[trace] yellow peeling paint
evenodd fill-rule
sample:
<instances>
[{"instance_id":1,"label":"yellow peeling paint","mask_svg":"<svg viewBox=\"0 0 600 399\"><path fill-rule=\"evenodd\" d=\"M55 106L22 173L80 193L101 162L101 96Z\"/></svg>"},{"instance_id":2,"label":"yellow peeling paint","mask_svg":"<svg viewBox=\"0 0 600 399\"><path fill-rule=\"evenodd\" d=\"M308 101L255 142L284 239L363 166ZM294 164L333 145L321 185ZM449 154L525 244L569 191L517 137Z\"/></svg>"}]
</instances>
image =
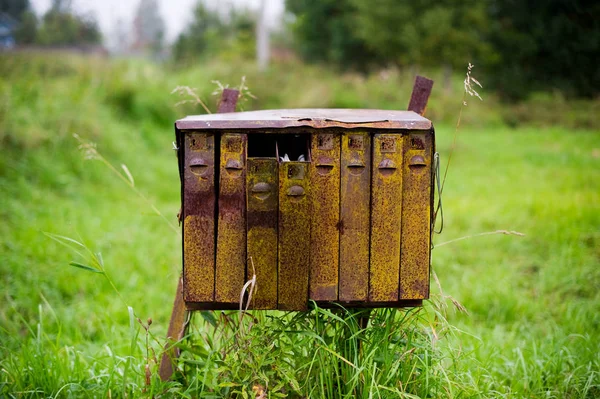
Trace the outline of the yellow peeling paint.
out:
<instances>
[{"instance_id":1,"label":"yellow peeling paint","mask_svg":"<svg viewBox=\"0 0 600 399\"><path fill-rule=\"evenodd\" d=\"M247 134L222 134L220 148L220 168L218 214L215 293L215 301L221 303L239 303L241 290L245 282L246 254L246 200L245 196L246 182L246 156Z\"/></svg>"},{"instance_id":2,"label":"yellow peeling paint","mask_svg":"<svg viewBox=\"0 0 600 399\"><path fill-rule=\"evenodd\" d=\"M429 297L430 232L431 190L432 144L432 133L411 133L405 140L403 171L404 175L404 184L402 218L402 235L400 281L400 299L425 299Z\"/></svg>"},{"instance_id":3,"label":"yellow peeling paint","mask_svg":"<svg viewBox=\"0 0 600 399\"><path fill-rule=\"evenodd\" d=\"M400 271L400 248L402 205L402 170L403 136L396 134L375 134L373 140L372 180L371 197L371 230L369 302L390 302L398 300L399 277Z\"/></svg>"},{"instance_id":4,"label":"yellow peeling paint","mask_svg":"<svg viewBox=\"0 0 600 399\"><path fill-rule=\"evenodd\" d=\"M310 167L311 171L312 205L311 237L310 244L310 299L317 301L334 301L338 299L339 249L339 227L340 209L339 205L340 193L340 135L335 133L313 133L311 139L311 160Z\"/></svg>"}]
</instances>

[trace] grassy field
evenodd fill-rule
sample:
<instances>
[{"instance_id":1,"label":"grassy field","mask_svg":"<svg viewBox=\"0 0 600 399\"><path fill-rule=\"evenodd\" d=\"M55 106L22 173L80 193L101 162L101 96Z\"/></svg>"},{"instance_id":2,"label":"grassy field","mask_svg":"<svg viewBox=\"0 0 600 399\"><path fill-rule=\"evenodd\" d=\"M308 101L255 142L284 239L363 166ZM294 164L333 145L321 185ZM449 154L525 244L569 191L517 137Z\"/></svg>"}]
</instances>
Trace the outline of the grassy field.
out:
<instances>
[{"instance_id":1,"label":"grassy field","mask_svg":"<svg viewBox=\"0 0 600 399\"><path fill-rule=\"evenodd\" d=\"M179 184L173 149L173 120L186 114L203 112L196 105L174 106L181 98L169 93L178 85L196 86L201 97L214 109L213 78L236 86L243 70L257 99L242 103L244 109L292 107L361 107L405 109L412 81L410 74L391 71L368 77L343 75L318 67L279 65L267 73L216 62L200 67L157 66L138 61L88 59L62 55L41 57L9 54L0 56L0 237L0 396L13 397L259 397L264 390L269 397L419 397L600 398L600 134L598 102L569 104L557 97L541 97L527 108L503 106L483 92L485 102L469 99L444 193L445 228L433 252L433 269L441 284L432 283L433 299L420 311L375 311L367 329L359 329L355 314L317 310L303 315L259 312L239 323L236 314L196 314L181 366L183 372L172 382L160 383L155 373L180 267L180 236L148 205L149 201L172 224L179 207ZM448 156L462 95L461 76L449 88L436 87L427 114L434 122L443 165ZM125 163L142 198L100 160L86 160L73 133L96 148L123 176ZM87 249L101 254L104 273L92 273L68 264L73 261L92 266ZM451 242L457 238L500 230L518 231L526 236L495 234ZM449 295L467 308L458 312ZM61 239L51 234L70 237L86 247ZM146 332L147 318L153 321Z\"/></svg>"}]
</instances>

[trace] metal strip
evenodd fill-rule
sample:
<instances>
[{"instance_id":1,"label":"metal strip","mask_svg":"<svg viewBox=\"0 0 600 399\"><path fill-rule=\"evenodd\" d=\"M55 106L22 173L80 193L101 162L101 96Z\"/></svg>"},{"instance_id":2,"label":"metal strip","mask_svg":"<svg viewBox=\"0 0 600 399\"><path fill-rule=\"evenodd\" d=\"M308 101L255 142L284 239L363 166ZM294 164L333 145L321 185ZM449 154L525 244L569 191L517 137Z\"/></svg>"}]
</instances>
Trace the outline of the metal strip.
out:
<instances>
[{"instance_id":1,"label":"metal strip","mask_svg":"<svg viewBox=\"0 0 600 399\"><path fill-rule=\"evenodd\" d=\"M369 296L369 302L384 302L397 301L398 297L400 266L400 251L402 207L403 140L403 136L397 135L375 134L373 140L373 150L371 198L371 211L370 269Z\"/></svg>"},{"instance_id":2,"label":"metal strip","mask_svg":"<svg viewBox=\"0 0 600 399\"><path fill-rule=\"evenodd\" d=\"M215 301L219 303L238 303L241 290L245 281L246 256L246 169L247 135L226 133L221 135L220 144L220 162L217 237L215 293Z\"/></svg>"},{"instance_id":3,"label":"metal strip","mask_svg":"<svg viewBox=\"0 0 600 399\"><path fill-rule=\"evenodd\" d=\"M368 293L369 246L370 210L371 153L369 133L359 132L346 132L342 135L341 152L340 221L338 226L340 233L340 252L339 301L366 301Z\"/></svg>"},{"instance_id":4,"label":"metal strip","mask_svg":"<svg viewBox=\"0 0 600 399\"><path fill-rule=\"evenodd\" d=\"M312 215L310 249L310 275L309 290L311 299L317 301L334 301L338 299L339 249L339 232L338 225L340 218L340 209L339 205L340 193L340 135L332 133L314 133L311 138L311 171Z\"/></svg>"},{"instance_id":5,"label":"metal strip","mask_svg":"<svg viewBox=\"0 0 600 399\"><path fill-rule=\"evenodd\" d=\"M277 290L278 216L278 163L276 159L258 158L247 158L247 250L248 258L253 258L254 270L248 260L246 274L249 279L256 272L256 286L251 305L251 309L277 309Z\"/></svg>"},{"instance_id":6,"label":"metal strip","mask_svg":"<svg viewBox=\"0 0 600 399\"><path fill-rule=\"evenodd\" d=\"M411 133L404 142L404 187L403 192L402 227L400 283L400 299L427 299L429 295L429 270L431 226L432 143L432 132L425 133Z\"/></svg>"},{"instance_id":7,"label":"metal strip","mask_svg":"<svg viewBox=\"0 0 600 399\"><path fill-rule=\"evenodd\" d=\"M305 162L282 162L279 168L279 225L278 294L278 308L284 310L306 310L308 303L308 290L310 251L310 226L311 214L309 164Z\"/></svg>"},{"instance_id":8,"label":"metal strip","mask_svg":"<svg viewBox=\"0 0 600 399\"><path fill-rule=\"evenodd\" d=\"M185 302L212 302L214 298L215 234L214 216L215 212L214 161L214 134L190 133L185 135L184 200L183 247L184 251L183 262L184 296Z\"/></svg>"}]
</instances>

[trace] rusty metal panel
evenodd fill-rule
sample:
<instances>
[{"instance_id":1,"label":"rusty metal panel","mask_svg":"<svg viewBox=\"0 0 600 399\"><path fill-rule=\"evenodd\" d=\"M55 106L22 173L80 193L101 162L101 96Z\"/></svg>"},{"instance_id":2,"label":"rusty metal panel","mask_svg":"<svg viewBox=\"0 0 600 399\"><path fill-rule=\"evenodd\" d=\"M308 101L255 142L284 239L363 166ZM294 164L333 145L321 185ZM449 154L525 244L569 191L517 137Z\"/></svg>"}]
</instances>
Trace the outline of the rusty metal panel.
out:
<instances>
[{"instance_id":1,"label":"rusty metal panel","mask_svg":"<svg viewBox=\"0 0 600 399\"><path fill-rule=\"evenodd\" d=\"M342 134L341 142L341 167L340 220L338 227L340 232L340 252L339 301L366 301L368 293L369 247L370 213L370 183L371 177L370 134L363 132L348 131Z\"/></svg>"},{"instance_id":2,"label":"rusty metal panel","mask_svg":"<svg viewBox=\"0 0 600 399\"><path fill-rule=\"evenodd\" d=\"M185 135L184 144L185 148L183 193L184 197L183 213L184 217L183 235L184 289L184 298L186 302L212 302L214 298L215 234L214 216L215 210L214 161L215 138L214 134L198 133L190 133Z\"/></svg>"},{"instance_id":3,"label":"rusty metal panel","mask_svg":"<svg viewBox=\"0 0 600 399\"><path fill-rule=\"evenodd\" d=\"M398 301L398 296L400 265L400 250L402 206L402 191L403 139L402 135L376 134L373 138L373 148L371 206L370 272L369 293L369 302L383 302Z\"/></svg>"},{"instance_id":4,"label":"rusty metal panel","mask_svg":"<svg viewBox=\"0 0 600 399\"><path fill-rule=\"evenodd\" d=\"M338 299L339 249L339 231L338 227L340 212L339 204L340 192L340 135L333 133L314 133L311 138L311 173L312 215L310 249L310 275L309 290L311 299L317 301L334 301Z\"/></svg>"},{"instance_id":5,"label":"rusty metal panel","mask_svg":"<svg viewBox=\"0 0 600 399\"><path fill-rule=\"evenodd\" d=\"M279 129L296 127L321 129L326 128L367 129L395 129L428 130L432 126L429 120L412 111L375 110L367 109L284 109L280 110L269 110L238 112L219 114L209 114L189 116L176 121L176 128L181 129L258 129L262 131L266 129Z\"/></svg>"},{"instance_id":6,"label":"rusty metal panel","mask_svg":"<svg viewBox=\"0 0 600 399\"><path fill-rule=\"evenodd\" d=\"M430 236L432 152L433 140L431 131L424 133L410 133L404 143L404 162L403 169L404 179L402 217L402 233L400 283L400 299L426 299L429 295Z\"/></svg>"},{"instance_id":7,"label":"rusty metal panel","mask_svg":"<svg viewBox=\"0 0 600 399\"><path fill-rule=\"evenodd\" d=\"M311 190L310 183L310 171L308 162L284 162L279 164L279 226L278 233L279 237L278 248L278 308L284 310L307 310L308 294L311 208L310 195Z\"/></svg>"},{"instance_id":8,"label":"rusty metal panel","mask_svg":"<svg viewBox=\"0 0 600 399\"><path fill-rule=\"evenodd\" d=\"M220 144L220 163L218 209L216 267L215 292L215 301L221 303L239 303L240 293L245 281L246 255L246 168L247 134L240 134L226 133L221 135Z\"/></svg>"},{"instance_id":9,"label":"rusty metal panel","mask_svg":"<svg viewBox=\"0 0 600 399\"><path fill-rule=\"evenodd\" d=\"M278 161L274 158L248 158L247 163L248 167L247 172L247 253L254 266L253 271L251 261L248 261L246 274L250 280L252 273L256 273L256 285L251 305L252 309L277 309L277 291L278 215Z\"/></svg>"}]
</instances>

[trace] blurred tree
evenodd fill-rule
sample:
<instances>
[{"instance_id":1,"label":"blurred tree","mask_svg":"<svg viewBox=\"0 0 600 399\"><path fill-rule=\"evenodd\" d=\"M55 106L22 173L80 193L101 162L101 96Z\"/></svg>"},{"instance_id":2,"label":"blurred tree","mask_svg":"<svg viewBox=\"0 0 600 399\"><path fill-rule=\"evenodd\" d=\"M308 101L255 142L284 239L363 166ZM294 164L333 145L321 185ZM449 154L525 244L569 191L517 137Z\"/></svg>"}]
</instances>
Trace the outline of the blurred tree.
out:
<instances>
[{"instance_id":1,"label":"blurred tree","mask_svg":"<svg viewBox=\"0 0 600 399\"><path fill-rule=\"evenodd\" d=\"M71 13L70 6L65 5L65 0L55 0L54 4L43 17L41 26L38 30L36 40L37 43L42 45L63 46L69 46L98 44L102 41L100 31L94 18L90 16L82 16Z\"/></svg>"},{"instance_id":2,"label":"blurred tree","mask_svg":"<svg viewBox=\"0 0 600 399\"><path fill-rule=\"evenodd\" d=\"M21 16L20 24L15 31L15 40L18 45L30 45L35 43L37 35L38 25L38 21L36 15L31 11L25 11Z\"/></svg>"},{"instance_id":3,"label":"blurred tree","mask_svg":"<svg viewBox=\"0 0 600 399\"><path fill-rule=\"evenodd\" d=\"M14 32L15 42L20 45L29 44L34 43L37 32L37 19L35 15L31 10L29 0L0 0L0 13L5 13L9 15L18 22L18 25Z\"/></svg>"},{"instance_id":4,"label":"blurred tree","mask_svg":"<svg viewBox=\"0 0 600 399\"><path fill-rule=\"evenodd\" d=\"M549 0L538 2L534 0L487 0L491 24L490 42L500 56L488 60L485 65L489 76L488 83L492 84L505 98L514 99L524 98L531 90L549 89L560 90L569 95L592 97L600 95L600 68L598 68L598 59L600 52L600 3L591 0L587 5L585 1Z\"/></svg>"},{"instance_id":5,"label":"blurred tree","mask_svg":"<svg viewBox=\"0 0 600 399\"><path fill-rule=\"evenodd\" d=\"M230 7L224 15L220 14L217 10L207 7L203 1L198 1L193 12L192 22L178 38L174 47L174 55L177 60L190 59L219 53L224 58L249 58L255 55L255 39L256 16L247 10L236 10Z\"/></svg>"},{"instance_id":6,"label":"blurred tree","mask_svg":"<svg viewBox=\"0 0 600 399\"><path fill-rule=\"evenodd\" d=\"M91 15L84 16L75 14L72 10L70 0L53 0L50 8L42 18L41 24L38 29L36 35L36 44L55 46L72 46L98 44L101 42L102 37L96 21Z\"/></svg>"},{"instance_id":7,"label":"blurred tree","mask_svg":"<svg viewBox=\"0 0 600 399\"><path fill-rule=\"evenodd\" d=\"M371 50L364 38L358 35L355 18L356 12L356 4L351 0L286 0L285 4L288 11L294 14L296 18L292 25L293 33L296 39L296 47L305 60L331 62L343 68L351 68L366 69L369 65L376 64L381 59L376 52Z\"/></svg>"},{"instance_id":8,"label":"blurred tree","mask_svg":"<svg viewBox=\"0 0 600 399\"><path fill-rule=\"evenodd\" d=\"M21 21L22 17L25 12L30 11L30 5L29 0L0 0L0 11L9 15L17 21Z\"/></svg>"},{"instance_id":9,"label":"blurred tree","mask_svg":"<svg viewBox=\"0 0 600 399\"><path fill-rule=\"evenodd\" d=\"M468 61L474 62L490 56L493 52L491 46L484 40L489 23L484 3L478 0L423 0L407 2L400 2L393 0L378 0L371 2L356 0L350 0L355 8L354 18L357 36L371 49L386 59L400 65L416 64L425 66L446 65L456 67L464 67Z\"/></svg>"},{"instance_id":10,"label":"blurred tree","mask_svg":"<svg viewBox=\"0 0 600 399\"><path fill-rule=\"evenodd\" d=\"M174 47L174 54L176 59L186 58L203 54L210 50L210 46L216 42L220 34L225 31L224 25L218 13L207 8L202 2L198 2L195 6L193 12L192 22L178 38Z\"/></svg>"},{"instance_id":11,"label":"blurred tree","mask_svg":"<svg viewBox=\"0 0 600 399\"><path fill-rule=\"evenodd\" d=\"M157 0L140 0L134 20L133 35L134 37L132 46L133 50L145 52L148 51L156 55L162 51L165 31L164 22L159 12L159 8Z\"/></svg>"},{"instance_id":12,"label":"blurred tree","mask_svg":"<svg viewBox=\"0 0 600 399\"><path fill-rule=\"evenodd\" d=\"M296 18L292 26L298 50L306 60L330 62L343 67L364 67L372 64L391 63L402 66L413 65L455 67L464 67L469 61L483 68L487 84L497 89L507 99L522 98L534 90L558 89L568 94L591 97L600 93L600 71L596 61L600 52L600 2L581 0L548 0L541 2L533 0L414 0L407 2L390 0L286 0L286 7Z\"/></svg>"},{"instance_id":13,"label":"blurred tree","mask_svg":"<svg viewBox=\"0 0 600 399\"><path fill-rule=\"evenodd\" d=\"M51 9L65 13L67 13L71 12L72 0L52 0Z\"/></svg>"}]
</instances>

